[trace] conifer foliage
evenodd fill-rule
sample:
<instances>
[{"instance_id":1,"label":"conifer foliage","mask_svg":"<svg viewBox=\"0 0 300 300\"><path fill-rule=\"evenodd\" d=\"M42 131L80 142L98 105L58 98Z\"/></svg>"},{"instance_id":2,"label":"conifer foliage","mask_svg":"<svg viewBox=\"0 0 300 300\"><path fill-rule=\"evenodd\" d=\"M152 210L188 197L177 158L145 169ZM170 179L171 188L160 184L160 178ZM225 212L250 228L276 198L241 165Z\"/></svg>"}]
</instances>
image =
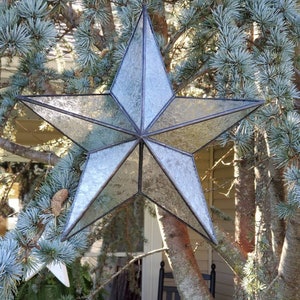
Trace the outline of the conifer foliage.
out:
<instances>
[{"instance_id":1,"label":"conifer foliage","mask_svg":"<svg viewBox=\"0 0 300 300\"><path fill-rule=\"evenodd\" d=\"M157 38L174 89L185 95L265 99L265 106L220 138L221 143L234 142L241 156L247 156L254 143L258 147L264 140L264 160L253 166L260 172L262 164L271 173L281 174L279 179L284 186L283 197L273 205L276 211L276 220L284 220L286 238L282 247L274 255L274 272L265 277L263 262L256 257L262 250L263 241L258 239L253 255L249 254L243 271L233 269L239 278L247 299L294 299L297 287L289 285L287 272L292 272L290 254L287 243L299 248L299 237L293 226L299 225L300 189L299 155L300 151L300 115L294 108L294 101L300 97L294 81L294 72L299 73L300 65L295 49L299 49L300 31L299 5L296 0L210 0L176 1L148 0L147 5ZM138 0L124 1L92 0L74 1L18 0L5 0L0 2L0 43L1 73L0 108L1 144L4 149L21 149L23 157L30 157L29 152L43 153L44 149L19 148L15 141L14 117L16 113L23 115L23 108L17 103L16 96L22 94L79 94L105 91L109 88L134 27L138 16L145 1ZM60 238L76 189L84 160L84 154L67 140L59 140L59 146L67 153L44 177L19 215L16 228L0 238L0 299L14 299L19 284L41 263L45 266L53 261L69 265L87 250L89 236L87 232L83 232L62 243ZM259 198L270 185L271 179L261 176L253 185L256 190L256 207L262 208ZM300 256L293 253L293 262L300 267ZM285 283L289 286L281 289L281 294L275 289ZM62 154L51 147L54 156ZM226 259L221 246L217 250ZM267 215L271 211L261 210L262 215ZM278 200L278 194L267 194ZM40 161L46 163L45 159L40 155ZM257 236L263 236L263 232L256 232ZM107 248L115 248L104 243Z\"/></svg>"}]
</instances>

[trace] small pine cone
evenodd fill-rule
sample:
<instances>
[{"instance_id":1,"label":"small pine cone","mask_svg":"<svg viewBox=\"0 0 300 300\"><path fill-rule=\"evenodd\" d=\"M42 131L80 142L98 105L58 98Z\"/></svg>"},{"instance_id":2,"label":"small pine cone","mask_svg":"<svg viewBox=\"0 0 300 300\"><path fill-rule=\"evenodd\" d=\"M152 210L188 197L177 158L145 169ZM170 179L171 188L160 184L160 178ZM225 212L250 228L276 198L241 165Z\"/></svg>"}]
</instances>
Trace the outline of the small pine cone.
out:
<instances>
[{"instance_id":1,"label":"small pine cone","mask_svg":"<svg viewBox=\"0 0 300 300\"><path fill-rule=\"evenodd\" d=\"M62 189L56 192L51 200L51 205L52 213L57 217L61 213L62 207L65 201L68 197L68 190L66 189Z\"/></svg>"}]
</instances>

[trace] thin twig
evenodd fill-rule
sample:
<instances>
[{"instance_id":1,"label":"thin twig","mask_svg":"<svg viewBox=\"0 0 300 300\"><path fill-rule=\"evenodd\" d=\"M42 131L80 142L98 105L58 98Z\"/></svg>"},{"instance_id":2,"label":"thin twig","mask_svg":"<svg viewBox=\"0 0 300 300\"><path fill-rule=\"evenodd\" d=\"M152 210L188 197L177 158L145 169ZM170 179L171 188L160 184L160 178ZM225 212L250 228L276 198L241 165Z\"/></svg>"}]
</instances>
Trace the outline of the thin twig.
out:
<instances>
[{"instance_id":1,"label":"thin twig","mask_svg":"<svg viewBox=\"0 0 300 300\"><path fill-rule=\"evenodd\" d=\"M202 181L206 179L211 172L221 163L223 163L224 159L228 157L231 153L233 150L232 146L219 160L215 162L213 166L208 170L206 171L204 176L201 179Z\"/></svg>"},{"instance_id":2,"label":"thin twig","mask_svg":"<svg viewBox=\"0 0 300 300\"><path fill-rule=\"evenodd\" d=\"M265 290L262 291L264 296L265 294L266 296L266 294L269 290L274 284L278 279L280 276L278 273L277 275L268 286Z\"/></svg>"},{"instance_id":3,"label":"thin twig","mask_svg":"<svg viewBox=\"0 0 300 300\"><path fill-rule=\"evenodd\" d=\"M114 274L107 280L103 283L97 288L88 296L88 300L92 300L92 296L93 297L103 288L110 282L115 278L121 273L125 270L132 264L137 261L143 258L151 255L157 253L164 251L167 251L168 249L167 247L163 247L163 248L156 249L136 256L133 258L125 265L118 271Z\"/></svg>"},{"instance_id":4,"label":"thin twig","mask_svg":"<svg viewBox=\"0 0 300 300\"><path fill-rule=\"evenodd\" d=\"M176 94L183 89L190 83L192 82L199 77L203 75L212 71L212 69L207 65L209 65L208 60L207 60L203 62L202 67L199 68L197 72L196 72L185 80L179 84L175 87L175 92Z\"/></svg>"}]
</instances>

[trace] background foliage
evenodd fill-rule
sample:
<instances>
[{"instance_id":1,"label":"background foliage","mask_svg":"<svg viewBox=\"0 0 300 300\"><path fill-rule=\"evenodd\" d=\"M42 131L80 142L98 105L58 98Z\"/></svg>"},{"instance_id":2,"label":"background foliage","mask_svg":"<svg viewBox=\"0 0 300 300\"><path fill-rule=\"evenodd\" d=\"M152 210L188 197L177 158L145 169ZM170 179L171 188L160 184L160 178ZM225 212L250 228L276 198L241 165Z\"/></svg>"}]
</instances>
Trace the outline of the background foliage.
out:
<instances>
[{"instance_id":1,"label":"background foliage","mask_svg":"<svg viewBox=\"0 0 300 300\"><path fill-rule=\"evenodd\" d=\"M300 20L297 1L287 0L233 0L215 1L211 0L171 1L150 0L147 4L157 37L174 89L183 95L246 98L263 98L267 103L258 113L243 121L237 128L224 134L219 141L224 144L234 140L239 157L249 157L252 149L258 149L259 141L265 140L263 151L266 155L264 164L271 173L275 170L280 173L285 189L284 195L276 205L277 212L276 219L284 219L287 227L291 220L295 221L300 204L299 191L300 182L299 159L300 146L299 115L293 105L299 97L294 76L299 74L299 52ZM39 149L21 148L15 143L15 117L24 113L23 108L15 101L18 94L45 94L102 92L108 89L124 52L142 6L142 2L137 0L125 1L90 0L78 1L21 0L17 1L0 1L0 46L1 66L3 70L12 66L16 69L7 80L2 81L0 97L1 147L17 150L25 157L31 157L32 152L39 150L40 161L45 163L43 144ZM84 154L67 140L62 140L55 143L66 154L52 169L48 168L40 174L34 193L27 193L28 202L20 214L16 229L9 232L0 240L0 298L12 299L16 293L18 283L24 280L28 271L36 267L37 262L47 263L54 261L70 264L84 253L92 239L101 237L108 233L95 231L92 237L83 232L64 242L59 239L73 198L84 161ZM258 257L260 240L253 256L249 256L242 276L242 286L248 298L254 298L271 290L269 286L279 273L266 278L263 265ZM62 190L68 190L68 196L58 215L54 215L51 204L55 194ZM1 185L9 189L12 180L16 180L16 176L1 172ZM103 250L104 256L99 258L99 271L106 260L105 251L118 246L104 243ZM268 187L268 178L262 185L257 185L256 201L264 191L262 186ZM132 246L127 237L118 236L117 240L123 247L125 242ZM119 226L108 218L103 221L113 225L110 230ZM137 218L127 211L126 218ZM72 62L72 67L65 67L67 61ZM276 269L280 258L277 254ZM257 160L256 167L263 162ZM1 206L6 202L2 197ZM59 157L63 152L55 152ZM270 213L263 209L263 214Z\"/></svg>"}]
</instances>

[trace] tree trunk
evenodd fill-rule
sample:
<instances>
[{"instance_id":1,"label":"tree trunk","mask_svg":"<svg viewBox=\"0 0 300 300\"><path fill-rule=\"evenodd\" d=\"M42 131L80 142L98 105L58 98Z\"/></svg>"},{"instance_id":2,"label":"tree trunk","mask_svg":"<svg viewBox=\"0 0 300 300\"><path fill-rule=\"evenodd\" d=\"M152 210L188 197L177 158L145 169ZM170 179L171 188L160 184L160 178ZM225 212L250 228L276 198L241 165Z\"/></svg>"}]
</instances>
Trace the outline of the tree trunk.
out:
<instances>
[{"instance_id":1,"label":"tree trunk","mask_svg":"<svg viewBox=\"0 0 300 300\"><path fill-rule=\"evenodd\" d=\"M7 230L7 218L5 218L0 215L0 237L4 236L6 234Z\"/></svg>"},{"instance_id":2,"label":"tree trunk","mask_svg":"<svg viewBox=\"0 0 300 300\"><path fill-rule=\"evenodd\" d=\"M110 42L115 38L116 34L115 24L114 21L111 4L111 1L107 0L105 0L101 2L102 9L105 10L106 14L106 20L102 21L101 24L102 29L104 38L106 43L105 47L107 47Z\"/></svg>"},{"instance_id":3,"label":"tree trunk","mask_svg":"<svg viewBox=\"0 0 300 300\"><path fill-rule=\"evenodd\" d=\"M172 267L176 284L181 297L186 300L204 300L213 299L203 278L195 257L191 245L187 228L187 226L167 212L161 209L157 209L158 218L164 243L166 244L169 249L167 253L169 262Z\"/></svg>"},{"instance_id":4,"label":"tree trunk","mask_svg":"<svg viewBox=\"0 0 300 300\"><path fill-rule=\"evenodd\" d=\"M234 157L235 164L234 165L235 191L235 241L239 246L245 258L247 258L248 254L254 250L255 246L255 185L254 187L255 178L253 164L254 166L254 145L252 145L252 151L245 156L240 156L238 150L235 146ZM240 300L247 299L247 296L241 282L243 276L234 276L234 286L235 290L234 297Z\"/></svg>"},{"instance_id":5,"label":"tree trunk","mask_svg":"<svg viewBox=\"0 0 300 300\"><path fill-rule=\"evenodd\" d=\"M256 164L255 168L256 196L256 214L255 218L256 226L256 242L255 255L257 263L257 277L260 282L268 286L276 278L278 265L281 251L282 241L284 234L284 223L279 219L276 211L276 207L279 201L283 201L284 193L281 177L279 171L274 169L271 159L265 134L258 133L256 139ZM275 289L272 296L272 288L270 288L268 292L270 294L270 298L264 298L267 299L276 299ZM280 193L277 192L281 189Z\"/></svg>"},{"instance_id":6,"label":"tree trunk","mask_svg":"<svg viewBox=\"0 0 300 300\"><path fill-rule=\"evenodd\" d=\"M288 222L286 234L283 246L282 253L278 270L280 288L278 290L280 294L278 299L293 300L299 299L300 291L300 275L299 277L300 263L299 253L300 245L300 209L298 209L296 213Z\"/></svg>"},{"instance_id":7,"label":"tree trunk","mask_svg":"<svg viewBox=\"0 0 300 300\"><path fill-rule=\"evenodd\" d=\"M234 170L235 186L235 205L236 209L235 214L235 242L239 245L245 256L250 252L254 251L255 233L254 219L255 213L255 194L254 181L255 179L253 166L254 164L254 157L253 152L246 157L240 157L237 150L235 150L235 166Z\"/></svg>"},{"instance_id":8,"label":"tree trunk","mask_svg":"<svg viewBox=\"0 0 300 300\"><path fill-rule=\"evenodd\" d=\"M211 244L213 248L224 260L234 273L236 277L241 278L242 278L243 274L243 269L245 265L246 261L246 259L238 244L236 244L233 240L232 236L219 229L219 228L215 226L215 230L218 243L217 245Z\"/></svg>"},{"instance_id":9,"label":"tree trunk","mask_svg":"<svg viewBox=\"0 0 300 300\"><path fill-rule=\"evenodd\" d=\"M187 228L187 226L174 217L167 212L161 209L157 209L157 213L161 232L165 246L169 247L168 254L168 259L174 273L174 277L177 287L182 299L191 300L202 300L213 299L203 278L195 257L191 245ZM165 38L165 42L167 42L168 36L168 28L164 13L163 3L158 1L158 5L161 5L161 13L150 14L151 16L155 30ZM165 59L166 69L169 70L170 62L167 56Z\"/></svg>"}]
</instances>

